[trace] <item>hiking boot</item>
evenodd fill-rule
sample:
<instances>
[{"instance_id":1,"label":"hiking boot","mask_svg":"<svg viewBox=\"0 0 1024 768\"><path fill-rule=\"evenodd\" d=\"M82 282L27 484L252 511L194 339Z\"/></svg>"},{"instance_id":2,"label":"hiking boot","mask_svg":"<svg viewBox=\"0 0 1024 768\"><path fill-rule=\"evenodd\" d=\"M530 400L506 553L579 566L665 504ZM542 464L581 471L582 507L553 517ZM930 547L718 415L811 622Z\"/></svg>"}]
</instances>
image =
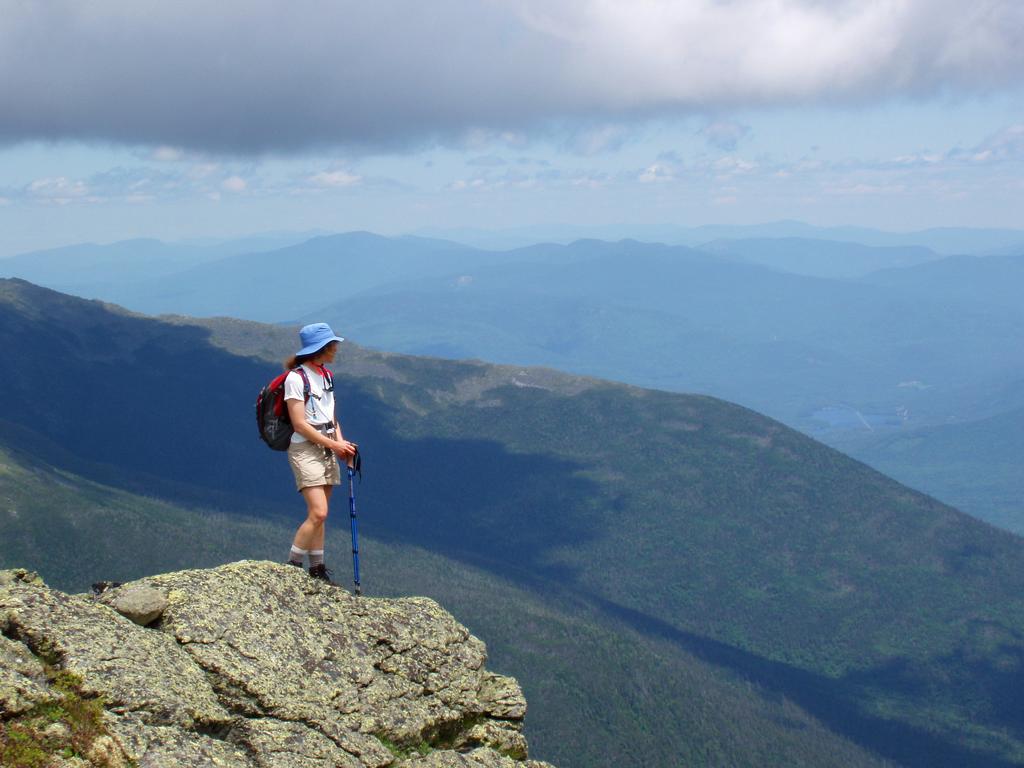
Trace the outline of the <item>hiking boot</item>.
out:
<instances>
[{"instance_id":1,"label":"hiking boot","mask_svg":"<svg viewBox=\"0 0 1024 768\"><path fill-rule=\"evenodd\" d=\"M288 560L286 564L300 568L304 568L304 564L301 562L292 560Z\"/></svg>"},{"instance_id":2,"label":"hiking boot","mask_svg":"<svg viewBox=\"0 0 1024 768\"><path fill-rule=\"evenodd\" d=\"M333 574L333 571L327 569L323 563L315 566L311 566L309 570L309 575L313 578L320 580L329 585L333 586L337 586L339 585L330 578Z\"/></svg>"}]
</instances>

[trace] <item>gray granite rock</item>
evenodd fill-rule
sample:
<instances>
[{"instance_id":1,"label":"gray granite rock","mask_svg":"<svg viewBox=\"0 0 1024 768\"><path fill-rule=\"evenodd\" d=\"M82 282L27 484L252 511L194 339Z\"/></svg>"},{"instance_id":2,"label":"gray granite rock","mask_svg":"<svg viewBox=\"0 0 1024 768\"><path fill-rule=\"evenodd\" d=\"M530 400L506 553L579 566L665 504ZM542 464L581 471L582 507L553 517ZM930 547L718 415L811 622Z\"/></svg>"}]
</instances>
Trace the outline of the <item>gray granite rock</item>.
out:
<instances>
[{"instance_id":1,"label":"gray granite rock","mask_svg":"<svg viewBox=\"0 0 1024 768\"><path fill-rule=\"evenodd\" d=\"M18 639L38 657L54 666L77 675L83 680L82 693L104 697L111 711L144 713L152 723L179 725L186 728L214 726L229 723L233 717L220 704L205 674L171 636L141 628L107 607L82 596L72 596L33 584L15 582L0 588L0 631L8 637Z\"/></svg>"},{"instance_id":2,"label":"gray granite rock","mask_svg":"<svg viewBox=\"0 0 1024 768\"><path fill-rule=\"evenodd\" d=\"M37 704L51 697L42 662L24 645L0 635L0 714L17 714L27 711Z\"/></svg>"},{"instance_id":3,"label":"gray granite rock","mask_svg":"<svg viewBox=\"0 0 1024 768\"><path fill-rule=\"evenodd\" d=\"M544 764L526 760L527 746L521 731L527 705L515 680L485 670L485 646L432 600L421 598L390 600L352 597L347 591L315 581L299 569L270 563L245 561L216 568L164 574L122 586L95 598L67 595L48 588L25 571L0 573L0 709L15 714L46 695L44 663L80 676L84 694L104 696L108 729L117 748L104 747L144 766L239 766L243 768L379 768L405 766L420 768L539 768ZM123 604L137 600L161 609L150 618ZM160 615L154 629L142 627Z\"/></svg>"},{"instance_id":4,"label":"gray granite rock","mask_svg":"<svg viewBox=\"0 0 1024 768\"><path fill-rule=\"evenodd\" d=\"M148 723L138 713L121 717L108 717L108 728L128 757L139 768L246 768L256 768L256 765L242 747L176 726L161 726Z\"/></svg>"},{"instance_id":5,"label":"gray granite rock","mask_svg":"<svg viewBox=\"0 0 1024 768\"><path fill-rule=\"evenodd\" d=\"M45 586L43 580L34 572L23 569L11 569L0 571L0 587L6 586L18 583L34 584L38 586Z\"/></svg>"},{"instance_id":6,"label":"gray granite rock","mask_svg":"<svg viewBox=\"0 0 1024 768\"><path fill-rule=\"evenodd\" d=\"M106 591L98 598L100 602L111 607L120 614L141 626L147 626L161 616L168 604L167 596L161 591L145 585L129 585Z\"/></svg>"}]
</instances>

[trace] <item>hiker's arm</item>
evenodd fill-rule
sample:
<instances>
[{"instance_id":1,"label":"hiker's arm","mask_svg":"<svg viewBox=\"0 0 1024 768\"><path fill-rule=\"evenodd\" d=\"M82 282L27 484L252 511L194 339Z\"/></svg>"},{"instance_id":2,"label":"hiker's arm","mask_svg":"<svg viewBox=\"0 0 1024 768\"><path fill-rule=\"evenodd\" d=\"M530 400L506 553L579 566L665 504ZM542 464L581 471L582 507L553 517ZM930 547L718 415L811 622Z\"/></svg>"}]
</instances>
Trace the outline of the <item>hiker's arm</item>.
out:
<instances>
[{"instance_id":1,"label":"hiker's arm","mask_svg":"<svg viewBox=\"0 0 1024 768\"><path fill-rule=\"evenodd\" d=\"M286 403L290 420L293 428L297 433L311 442L334 450L336 446L336 441L314 428L306 421L304 401L295 399L286 399Z\"/></svg>"},{"instance_id":2,"label":"hiker's arm","mask_svg":"<svg viewBox=\"0 0 1024 768\"><path fill-rule=\"evenodd\" d=\"M287 399L286 403L290 419L294 430L309 441L327 448L342 456L354 455L356 448L355 444L339 439L334 439L324 434L308 424L305 418L305 402L297 399Z\"/></svg>"}]
</instances>

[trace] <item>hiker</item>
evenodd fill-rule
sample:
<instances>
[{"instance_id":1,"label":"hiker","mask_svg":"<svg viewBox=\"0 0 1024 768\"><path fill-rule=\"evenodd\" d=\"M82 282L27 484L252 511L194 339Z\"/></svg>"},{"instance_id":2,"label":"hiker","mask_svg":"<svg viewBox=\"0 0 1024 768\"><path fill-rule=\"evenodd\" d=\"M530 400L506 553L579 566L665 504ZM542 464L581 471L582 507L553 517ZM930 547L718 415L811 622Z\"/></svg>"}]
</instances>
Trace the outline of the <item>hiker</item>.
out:
<instances>
[{"instance_id":1,"label":"hiker","mask_svg":"<svg viewBox=\"0 0 1024 768\"><path fill-rule=\"evenodd\" d=\"M324 535L329 503L333 487L341 483L340 458L349 464L357 452L356 444L345 440L335 414L332 374L324 365L334 362L338 347L344 338L336 336L327 323L318 323L305 326L298 332L302 348L284 364L289 372L284 381L284 399L294 431L287 452L298 490L306 501L307 517L297 530L289 554L289 564L302 568L304 559L308 555L310 576L332 584L331 571L324 565Z\"/></svg>"}]
</instances>

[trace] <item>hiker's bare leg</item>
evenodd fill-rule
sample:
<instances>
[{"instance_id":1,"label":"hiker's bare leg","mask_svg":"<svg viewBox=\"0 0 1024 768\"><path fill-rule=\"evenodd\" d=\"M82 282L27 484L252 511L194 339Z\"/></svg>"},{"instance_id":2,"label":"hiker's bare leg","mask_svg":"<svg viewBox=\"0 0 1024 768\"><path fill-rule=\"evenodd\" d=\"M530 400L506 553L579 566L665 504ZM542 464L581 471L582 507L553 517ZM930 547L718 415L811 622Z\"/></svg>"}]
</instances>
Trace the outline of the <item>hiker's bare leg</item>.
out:
<instances>
[{"instance_id":1,"label":"hiker's bare leg","mask_svg":"<svg viewBox=\"0 0 1024 768\"><path fill-rule=\"evenodd\" d=\"M325 523L327 514L325 510L324 518L320 524L313 543L310 548L312 550L318 550L322 551L324 549L325 535ZM325 505L328 505L331 497L334 486L327 485L322 487L326 497Z\"/></svg>"},{"instance_id":2,"label":"hiker's bare leg","mask_svg":"<svg viewBox=\"0 0 1024 768\"><path fill-rule=\"evenodd\" d=\"M328 504L333 486L316 486L304 488L300 490L307 505L307 518L299 527L293 541L294 546L304 550L322 550L324 541L324 526L328 513Z\"/></svg>"}]
</instances>

